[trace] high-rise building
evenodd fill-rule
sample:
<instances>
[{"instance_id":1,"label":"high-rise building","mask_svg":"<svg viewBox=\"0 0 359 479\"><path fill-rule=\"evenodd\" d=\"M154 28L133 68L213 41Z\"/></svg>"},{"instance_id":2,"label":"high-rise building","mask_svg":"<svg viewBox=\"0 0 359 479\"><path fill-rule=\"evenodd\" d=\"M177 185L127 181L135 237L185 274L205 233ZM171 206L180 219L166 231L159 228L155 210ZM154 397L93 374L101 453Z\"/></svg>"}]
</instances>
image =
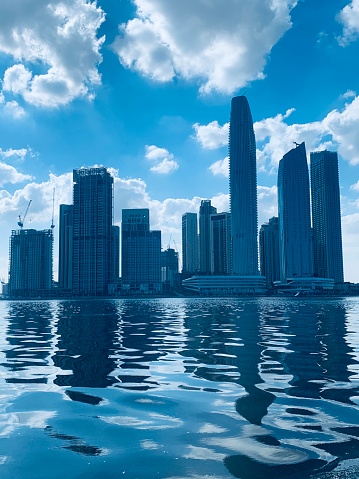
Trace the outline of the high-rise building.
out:
<instances>
[{"instance_id":1,"label":"high-rise building","mask_svg":"<svg viewBox=\"0 0 359 479\"><path fill-rule=\"evenodd\" d=\"M143 287L148 287L148 289L156 289L155 285L161 283L161 231L150 231L149 213L149 209L122 209L122 253L121 257L122 273L122 284L127 285L131 288L137 289Z\"/></svg>"},{"instance_id":2,"label":"high-rise building","mask_svg":"<svg viewBox=\"0 0 359 479\"><path fill-rule=\"evenodd\" d=\"M210 215L217 213L217 209L211 205L211 200L202 200L199 211L199 267L200 273L205 274L211 274L211 258L210 235Z\"/></svg>"},{"instance_id":3,"label":"high-rise building","mask_svg":"<svg viewBox=\"0 0 359 479\"><path fill-rule=\"evenodd\" d=\"M19 230L13 230L10 239L10 258L9 281L9 293L10 297L19 297L44 296L48 295L52 288L53 260L53 235L51 229L47 230L39 231L32 229L21 229Z\"/></svg>"},{"instance_id":4,"label":"high-rise building","mask_svg":"<svg viewBox=\"0 0 359 479\"><path fill-rule=\"evenodd\" d=\"M73 191L73 244L72 267L72 292L76 295L105 295L108 291L108 284L112 281L113 269L113 235L112 231L113 209L113 178L105 167L97 168L80 168L73 171L74 186Z\"/></svg>"},{"instance_id":5,"label":"high-rise building","mask_svg":"<svg viewBox=\"0 0 359 479\"><path fill-rule=\"evenodd\" d=\"M111 262L112 268L111 277L111 281L115 281L118 280L120 275L119 271L119 267L120 245L120 230L119 226L112 226L112 255Z\"/></svg>"},{"instance_id":6,"label":"high-rise building","mask_svg":"<svg viewBox=\"0 0 359 479\"><path fill-rule=\"evenodd\" d=\"M267 285L268 288L273 288L273 283L280 280L280 271L279 248L279 228L278 217L271 217L268 223L262 225L260 229L259 236L260 266L261 275L266 277Z\"/></svg>"},{"instance_id":7,"label":"high-rise building","mask_svg":"<svg viewBox=\"0 0 359 479\"><path fill-rule=\"evenodd\" d=\"M230 192L231 223L232 237L232 274L248 276L259 275L258 264L258 245L257 234L258 230L257 219L257 183L256 160L256 146L251 113L246 96L240 96L232 98L230 119L229 150L230 178L229 182Z\"/></svg>"},{"instance_id":8,"label":"high-rise building","mask_svg":"<svg viewBox=\"0 0 359 479\"><path fill-rule=\"evenodd\" d=\"M231 273L231 214L226 212L224 213L210 214L210 247L211 269L211 273L215 275L227 275Z\"/></svg>"},{"instance_id":9,"label":"high-rise building","mask_svg":"<svg viewBox=\"0 0 359 479\"><path fill-rule=\"evenodd\" d=\"M326 278L332 278L337 283L343 283L344 279L343 270L342 238L341 229L340 197L339 186L338 158L336 152L332 152L327 151L314 152L310 154L311 189L312 207L313 237L314 261L314 272L315 276Z\"/></svg>"},{"instance_id":10,"label":"high-rise building","mask_svg":"<svg viewBox=\"0 0 359 479\"><path fill-rule=\"evenodd\" d=\"M198 242L198 234L197 213L186 213L182 215L182 272L188 274L193 274L197 272L199 267Z\"/></svg>"},{"instance_id":11,"label":"high-rise building","mask_svg":"<svg viewBox=\"0 0 359 479\"><path fill-rule=\"evenodd\" d=\"M303 142L284 155L279 164L278 177L278 204L279 226L280 256L280 279L283 284L289 278L313 277L313 263L312 236L310 212L310 202L309 177L305 145Z\"/></svg>"},{"instance_id":12,"label":"high-rise building","mask_svg":"<svg viewBox=\"0 0 359 479\"><path fill-rule=\"evenodd\" d=\"M63 204L60 205L59 226L59 257L58 272L59 288L71 290L72 288L72 272L73 226L73 205L67 205Z\"/></svg>"},{"instance_id":13,"label":"high-rise building","mask_svg":"<svg viewBox=\"0 0 359 479\"><path fill-rule=\"evenodd\" d=\"M161 277L163 283L168 283L171 288L174 286L176 277L178 275L179 269L178 252L168 246L167 250L161 251L161 267L162 279Z\"/></svg>"}]
</instances>

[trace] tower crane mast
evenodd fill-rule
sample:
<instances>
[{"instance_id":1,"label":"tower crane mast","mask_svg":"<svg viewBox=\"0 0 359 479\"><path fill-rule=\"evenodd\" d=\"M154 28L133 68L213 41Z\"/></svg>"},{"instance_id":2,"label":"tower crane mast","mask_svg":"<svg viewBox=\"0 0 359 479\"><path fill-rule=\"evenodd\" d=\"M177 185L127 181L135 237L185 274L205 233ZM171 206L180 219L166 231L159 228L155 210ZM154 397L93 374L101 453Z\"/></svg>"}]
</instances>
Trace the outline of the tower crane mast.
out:
<instances>
[{"instance_id":1,"label":"tower crane mast","mask_svg":"<svg viewBox=\"0 0 359 479\"><path fill-rule=\"evenodd\" d=\"M24 214L23 216L19 215L19 217L18 226L22 229L28 212L29 210L30 205L32 201L31 199L30 199Z\"/></svg>"}]
</instances>

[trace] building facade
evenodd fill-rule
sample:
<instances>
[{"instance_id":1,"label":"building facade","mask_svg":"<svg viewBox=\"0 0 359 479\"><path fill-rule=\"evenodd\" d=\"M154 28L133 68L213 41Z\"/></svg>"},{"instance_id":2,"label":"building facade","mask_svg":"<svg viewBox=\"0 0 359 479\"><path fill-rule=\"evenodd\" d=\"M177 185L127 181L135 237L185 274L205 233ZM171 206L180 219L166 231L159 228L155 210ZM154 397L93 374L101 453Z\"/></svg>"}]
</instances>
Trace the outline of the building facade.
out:
<instances>
[{"instance_id":1,"label":"building facade","mask_svg":"<svg viewBox=\"0 0 359 479\"><path fill-rule=\"evenodd\" d=\"M130 289L156 289L157 285L161 283L161 231L150 231L149 213L149 209L122 209L122 253L121 257L122 271L122 285Z\"/></svg>"},{"instance_id":2,"label":"building facade","mask_svg":"<svg viewBox=\"0 0 359 479\"><path fill-rule=\"evenodd\" d=\"M226 212L224 213L219 213L210 215L210 243L211 273L215 275L227 275L231 274L231 214Z\"/></svg>"},{"instance_id":3,"label":"building facade","mask_svg":"<svg viewBox=\"0 0 359 479\"><path fill-rule=\"evenodd\" d=\"M313 277L313 261L312 238L310 211L310 202L309 177L306 153L305 144L301 143L284 155L279 164L278 177L278 205L279 227L280 257L280 279L282 283L288 278Z\"/></svg>"},{"instance_id":4,"label":"building facade","mask_svg":"<svg viewBox=\"0 0 359 479\"><path fill-rule=\"evenodd\" d=\"M198 232L197 213L186 213L182 215L182 272L186 274L193 274L197 272L199 268L199 259Z\"/></svg>"},{"instance_id":5,"label":"building facade","mask_svg":"<svg viewBox=\"0 0 359 479\"><path fill-rule=\"evenodd\" d=\"M91 296L106 295L108 291L108 284L112 281L113 269L113 235L112 231L113 213L113 178L105 167L98 168L81 168L73 171L74 186L73 191L73 243L72 266L72 291L74 295L87 295Z\"/></svg>"},{"instance_id":6,"label":"building facade","mask_svg":"<svg viewBox=\"0 0 359 479\"><path fill-rule=\"evenodd\" d=\"M232 98L230 120L229 145L229 154L230 178L229 182L230 196L230 204L232 223L231 229L232 233L232 274L237 275L259 275L258 264L258 245L257 234L258 230L257 193L256 148L252 117L246 96L240 96Z\"/></svg>"},{"instance_id":7,"label":"building facade","mask_svg":"<svg viewBox=\"0 0 359 479\"><path fill-rule=\"evenodd\" d=\"M211 255L210 234L210 230L211 224L210 219L211 215L217 213L216 208L211 205L211 200L202 200L199 211L199 270L201 274L211 274Z\"/></svg>"},{"instance_id":8,"label":"building facade","mask_svg":"<svg viewBox=\"0 0 359 479\"><path fill-rule=\"evenodd\" d=\"M161 277L162 283L166 283L172 288L174 287L177 276L179 272L179 257L178 252L168 246L167 250L161 251Z\"/></svg>"},{"instance_id":9,"label":"building facade","mask_svg":"<svg viewBox=\"0 0 359 479\"><path fill-rule=\"evenodd\" d=\"M273 283L280 280L280 270L279 247L279 228L278 217L272 217L267 224L263 224L260 229L259 236L260 266L261 275L266 277L267 285L269 289L273 289Z\"/></svg>"},{"instance_id":10,"label":"building facade","mask_svg":"<svg viewBox=\"0 0 359 479\"><path fill-rule=\"evenodd\" d=\"M314 275L318 277L334 279L335 283L344 283L341 223L339 180L338 157L336 152L324 151L310 153L310 160L313 234L314 266Z\"/></svg>"},{"instance_id":11,"label":"building facade","mask_svg":"<svg viewBox=\"0 0 359 479\"><path fill-rule=\"evenodd\" d=\"M67 205L63 204L60 205L59 224L59 255L58 274L59 288L70 290L72 289L72 265L73 243L73 205Z\"/></svg>"},{"instance_id":12,"label":"building facade","mask_svg":"<svg viewBox=\"0 0 359 479\"><path fill-rule=\"evenodd\" d=\"M23 229L19 230L13 230L10 239L10 257L9 280L9 297L39 297L49 295L52 289L53 261L53 234L51 229L47 230L39 231L32 229Z\"/></svg>"}]
</instances>

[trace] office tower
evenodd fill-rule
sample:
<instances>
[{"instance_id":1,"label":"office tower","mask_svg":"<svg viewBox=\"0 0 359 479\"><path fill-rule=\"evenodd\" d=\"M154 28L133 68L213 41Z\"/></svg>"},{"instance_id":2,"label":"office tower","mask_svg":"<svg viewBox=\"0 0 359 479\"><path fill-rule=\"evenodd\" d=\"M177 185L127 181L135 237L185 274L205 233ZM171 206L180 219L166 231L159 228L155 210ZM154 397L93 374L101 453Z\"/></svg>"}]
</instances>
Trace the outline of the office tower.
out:
<instances>
[{"instance_id":1,"label":"office tower","mask_svg":"<svg viewBox=\"0 0 359 479\"><path fill-rule=\"evenodd\" d=\"M73 263L72 290L74 295L105 295L108 291L108 285L112 280L111 276L113 271L112 264L112 253L113 241L112 228L113 206L113 178L104 166L97 168L82 168L73 170L74 187L73 192Z\"/></svg>"},{"instance_id":2,"label":"office tower","mask_svg":"<svg viewBox=\"0 0 359 479\"><path fill-rule=\"evenodd\" d=\"M197 213L186 213L182 215L182 264L183 262L182 272L188 274L192 274L197 272L199 267L198 242L198 236Z\"/></svg>"},{"instance_id":3,"label":"office tower","mask_svg":"<svg viewBox=\"0 0 359 479\"><path fill-rule=\"evenodd\" d=\"M120 244L120 230L119 226L112 226L112 253L111 266L112 264L111 280L114 281L118 280L120 275L119 270L119 266Z\"/></svg>"},{"instance_id":4,"label":"office tower","mask_svg":"<svg viewBox=\"0 0 359 479\"><path fill-rule=\"evenodd\" d=\"M311 230L310 207L309 177L305 146L304 141L284 155L279 164L278 177L278 203L279 225L280 257L280 279L283 284L287 278L294 278L313 277L312 231Z\"/></svg>"},{"instance_id":5,"label":"office tower","mask_svg":"<svg viewBox=\"0 0 359 479\"><path fill-rule=\"evenodd\" d=\"M63 204L60 205L59 226L59 259L58 272L59 288L72 290L72 257L73 235L73 205L67 205Z\"/></svg>"},{"instance_id":6,"label":"office tower","mask_svg":"<svg viewBox=\"0 0 359 479\"><path fill-rule=\"evenodd\" d=\"M246 96L239 96L232 99L231 107L229 140L230 176L229 184L230 192L230 201L232 229L232 271L234 275L242 275L246 276L259 275L258 267L257 214L257 184L256 161L256 146L252 118Z\"/></svg>"},{"instance_id":7,"label":"office tower","mask_svg":"<svg viewBox=\"0 0 359 479\"><path fill-rule=\"evenodd\" d=\"M199 267L200 273L205 274L211 274L211 259L210 236L210 216L218 212L215 207L211 206L211 200L202 200L199 211Z\"/></svg>"},{"instance_id":8,"label":"office tower","mask_svg":"<svg viewBox=\"0 0 359 479\"><path fill-rule=\"evenodd\" d=\"M262 225L260 229L259 238L260 264L260 271L261 275L266 277L267 285L268 288L273 288L273 281L280 281L280 271L279 248L279 228L278 217L272 217L268 223Z\"/></svg>"},{"instance_id":9,"label":"office tower","mask_svg":"<svg viewBox=\"0 0 359 479\"><path fill-rule=\"evenodd\" d=\"M161 231L150 231L149 213L149 209L122 209L122 216L122 284L128 285L132 288L136 288L147 285L149 289L152 289L156 283L161 283Z\"/></svg>"},{"instance_id":10,"label":"office tower","mask_svg":"<svg viewBox=\"0 0 359 479\"><path fill-rule=\"evenodd\" d=\"M340 202L338 160L337 153L328 151L315 152L310 154L311 187L313 234L314 266L314 274L319 277L326 278L332 278L337 283L343 283L344 279L343 274L343 263L342 244L341 225Z\"/></svg>"},{"instance_id":11,"label":"office tower","mask_svg":"<svg viewBox=\"0 0 359 479\"><path fill-rule=\"evenodd\" d=\"M32 229L22 229L20 230L13 230L10 239L10 258L9 281L9 291L10 297L17 297L44 296L48 295L52 288L53 260L53 235L51 229L47 230L39 231Z\"/></svg>"},{"instance_id":12,"label":"office tower","mask_svg":"<svg viewBox=\"0 0 359 479\"><path fill-rule=\"evenodd\" d=\"M210 214L210 249L211 269L211 273L215 275L227 275L231 273L231 214L226 212L224 213Z\"/></svg>"},{"instance_id":13,"label":"office tower","mask_svg":"<svg viewBox=\"0 0 359 479\"><path fill-rule=\"evenodd\" d=\"M179 269L178 252L168 246L167 250L161 251L161 269L162 279L161 277L163 283L169 283L170 287L174 287L176 276L178 275Z\"/></svg>"}]
</instances>

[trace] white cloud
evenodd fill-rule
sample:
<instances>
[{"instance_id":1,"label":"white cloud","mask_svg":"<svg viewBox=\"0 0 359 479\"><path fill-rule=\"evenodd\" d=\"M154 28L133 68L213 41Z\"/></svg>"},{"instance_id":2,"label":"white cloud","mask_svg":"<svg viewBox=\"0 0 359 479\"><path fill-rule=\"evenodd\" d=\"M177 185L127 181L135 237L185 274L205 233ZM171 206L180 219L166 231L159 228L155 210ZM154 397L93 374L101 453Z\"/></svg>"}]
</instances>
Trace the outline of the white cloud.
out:
<instances>
[{"instance_id":1,"label":"white cloud","mask_svg":"<svg viewBox=\"0 0 359 479\"><path fill-rule=\"evenodd\" d=\"M25 110L19 105L17 101L13 100L12 101L6 102L4 105L4 112L11 117L16 118L14 119L19 119L25 116L26 114Z\"/></svg>"},{"instance_id":2,"label":"white cloud","mask_svg":"<svg viewBox=\"0 0 359 479\"><path fill-rule=\"evenodd\" d=\"M166 0L133 0L137 9L135 18L120 26L120 34L113 45L123 66L137 71L148 78L162 82L168 81L177 76L187 80L199 80L201 84L201 92L206 93L216 90L227 93L231 93L251 81L264 78L263 72L267 56L275 44L291 26L290 11L297 4L296 0L227 0L223 9L223 0L202 1L184 0L173 2Z\"/></svg>"},{"instance_id":3,"label":"white cloud","mask_svg":"<svg viewBox=\"0 0 359 479\"><path fill-rule=\"evenodd\" d=\"M229 157L227 157L222 160L219 160L213 163L209 168L213 175L216 176L223 176L228 178L229 176Z\"/></svg>"},{"instance_id":4,"label":"white cloud","mask_svg":"<svg viewBox=\"0 0 359 479\"><path fill-rule=\"evenodd\" d=\"M295 110L290 108L285 114L281 114L255 122L254 127L257 145L257 160L259 169L271 171L276 168L280 160L286 152L293 148L293 142L300 143L304 141L308 152L324 149L337 150L340 155L352 165L359 165L359 137L357 133L359 129L359 96L350 95L351 101L345 104L342 110L332 110L323 120L319 121L300 124L296 123L288 124L288 120ZM196 132L195 138L205 149L224 146L224 139L223 130L228 131L228 122L222 126L216 122L212 122L207 125L192 125ZM218 171L219 162L211 167Z\"/></svg>"},{"instance_id":5,"label":"white cloud","mask_svg":"<svg viewBox=\"0 0 359 479\"><path fill-rule=\"evenodd\" d=\"M8 159L11 158L15 157L17 159L24 160L28 153L32 154L32 150L29 150L25 148L19 149L15 149L11 148L7 150L2 150L0 147L0 157Z\"/></svg>"},{"instance_id":6,"label":"white cloud","mask_svg":"<svg viewBox=\"0 0 359 479\"><path fill-rule=\"evenodd\" d=\"M343 47L352 41L357 39L359 35L359 0L352 0L352 2L345 6L341 11L338 16L339 21L343 24L343 35L339 38L339 42Z\"/></svg>"},{"instance_id":7,"label":"white cloud","mask_svg":"<svg viewBox=\"0 0 359 479\"><path fill-rule=\"evenodd\" d=\"M37 0L33 3L26 0L18 0L14 2L0 2L0 51L12 57L16 63L5 70L3 84L3 95L21 95L27 102L36 106L55 107L68 103L76 97L92 95L91 88L101 82L97 67L103 59L99 51L104 39L95 37L104 17L104 13L94 2L83 0L56 0L50 3L46 0ZM39 73L39 67L45 72Z\"/></svg>"},{"instance_id":8,"label":"white cloud","mask_svg":"<svg viewBox=\"0 0 359 479\"><path fill-rule=\"evenodd\" d=\"M14 184L23 182L27 180L31 180L33 178L29 175L25 174L19 172L12 166L0 161L0 187L8 183Z\"/></svg>"},{"instance_id":9,"label":"white cloud","mask_svg":"<svg viewBox=\"0 0 359 479\"><path fill-rule=\"evenodd\" d=\"M151 171L158 174L168 174L178 170L179 166L178 162L174 160L174 155L167 150L168 149L158 147L154 145L146 145L145 150L146 151L145 155L146 159L152 162L155 162L155 165L150 168L150 172Z\"/></svg>"},{"instance_id":10,"label":"white cloud","mask_svg":"<svg viewBox=\"0 0 359 479\"><path fill-rule=\"evenodd\" d=\"M359 179L355 184L351 185L350 188L353 191L359 191Z\"/></svg>"},{"instance_id":11,"label":"white cloud","mask_svg":"<svg viewBox=\"0 0 359 479\"><path fill-rule=\"evenodd\" d=\"M177 162L173 160L170 160L166 158L160 162L150 168L150 171L160 174L168 174L177 170L178 170L179 166Z\"/></svg>"},{"instance_id":12,"label":"white cloud","mask_svg":"<svg viewBox=\"0 0 359 479\"><path fill-rule=\"evenodd\" d=\"M222 126L219 125L218 121L213 121L206 125L201 125L197 123L194 124L193 127L195 131L195 139L200 143L203 148L208 149L216 149L220 147L228 144L229 130L229 123L227 123Z\"/></svg>"}]
</instances>

